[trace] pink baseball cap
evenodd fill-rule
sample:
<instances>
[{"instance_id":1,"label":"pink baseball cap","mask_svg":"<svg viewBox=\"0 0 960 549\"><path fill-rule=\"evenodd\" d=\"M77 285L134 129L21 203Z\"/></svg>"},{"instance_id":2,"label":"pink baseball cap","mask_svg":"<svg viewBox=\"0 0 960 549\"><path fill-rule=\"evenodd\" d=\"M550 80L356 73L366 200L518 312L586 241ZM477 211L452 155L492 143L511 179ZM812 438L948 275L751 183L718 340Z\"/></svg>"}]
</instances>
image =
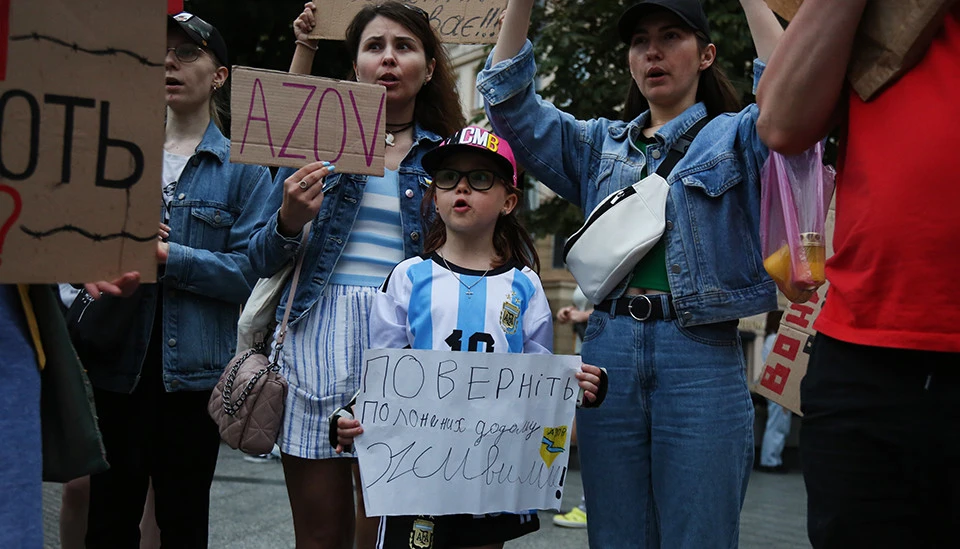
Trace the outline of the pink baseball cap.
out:
<instances>
[{"instance_id":1,"label":"pink baseball cap","mask_svg":"<svg viewBox=\"0 0 960 549\"><path fill-rule=\"evenodd\" d=\"M439 146L423 156L421 163L425 171L432 176L445 159L450 155L466 150L481 151L489 155L491 159L495 160L502 170L500 175L511 181L514 188L518 187L518 176L515 158L509 143L488 130L478 126L468 126L442 141Z\"/></svg>"}]
</instances>

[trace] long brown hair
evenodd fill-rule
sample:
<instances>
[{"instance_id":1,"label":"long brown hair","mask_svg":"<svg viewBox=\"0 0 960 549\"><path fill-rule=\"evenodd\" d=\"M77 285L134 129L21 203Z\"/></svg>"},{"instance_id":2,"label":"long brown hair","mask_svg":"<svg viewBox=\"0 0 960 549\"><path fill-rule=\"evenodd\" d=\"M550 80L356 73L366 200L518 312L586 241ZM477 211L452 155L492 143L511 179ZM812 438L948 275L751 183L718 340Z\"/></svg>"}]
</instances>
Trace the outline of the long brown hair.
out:
<instances>
[{"instance_id":1,"label":"long brown hair","mask_svg":"<svg viewBox=\"0 0 960 549\"><path fill-rule=\"evenodd\" d=\"M450 135L467 124L461 110L459 94L449 59L436 33L431 26L427 14L423 10L394 1L390 0L377 4L370 4L363 7L352 20L346 32L345 44L356 63L362 33L368 24L378 16L383 16L396 22L407 29L422 42L427 62L433 59L436 63L431 80L422 86L416 97L414 117L421 127L442 136ZM350 77L355 78L357 74L353 73Z\"/></svg>"},{"instance_id":2,"label":"long brown hair","mask_svg":"<svg viewBox=\"0 0 960 549\"><path fill-rule=\"evenodd\" d=\"M698 82L696 100L705 104L708 115L711 119L722 113L740 111L743 107L735 88L723 71L715 61L706 69L701 71ZM649 108L649 103L640 91L636 82L631 78L623 111L623 121L631 121ZM707 38L701 32L696 32L697 43L701 51L709 45Z\"/></svg>"},{"instance_id":3,"label":"long brown hair","mask_svg":"<svg viewBox=\"0 0 960 549\"><path fill-rule=\"evenodd\" d=\"M493 241L494 248L498 256L498 264L502 265L515 260L539 273L540 269L540 261L532 238L526 230L519 219L518 212L522 204L522 193L506 181L501 181L508 191L518 196L517 206L507 215L501 215L498 219L494 230ZM424 242L424 253L433 253L446 243L446 225L435 210L434 201L437 188L431 184L425 193L421 206L421 215L424 220L432 220Z\"/></svg>"}]
</instances>

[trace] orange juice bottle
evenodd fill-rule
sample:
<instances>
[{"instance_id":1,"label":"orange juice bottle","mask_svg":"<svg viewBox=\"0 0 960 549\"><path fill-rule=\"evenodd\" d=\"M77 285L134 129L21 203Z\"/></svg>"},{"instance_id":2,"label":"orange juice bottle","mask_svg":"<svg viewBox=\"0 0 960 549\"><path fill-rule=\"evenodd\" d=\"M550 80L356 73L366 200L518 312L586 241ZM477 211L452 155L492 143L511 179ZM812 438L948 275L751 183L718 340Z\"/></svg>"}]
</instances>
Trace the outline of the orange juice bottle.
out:
<instances>
[{"instance_id":1,"label":"orange juice bottle","mask_svg":"<svg viewBox=\"0 0 960 549\"><path fill-rule=\"evenodd\" d=\"M813 283L818 287L825 282L825 244L822 235L816 232L808 232L806 233L801 233L801 244L804 249L811 275Z\"/></svg>"}]
</instances>

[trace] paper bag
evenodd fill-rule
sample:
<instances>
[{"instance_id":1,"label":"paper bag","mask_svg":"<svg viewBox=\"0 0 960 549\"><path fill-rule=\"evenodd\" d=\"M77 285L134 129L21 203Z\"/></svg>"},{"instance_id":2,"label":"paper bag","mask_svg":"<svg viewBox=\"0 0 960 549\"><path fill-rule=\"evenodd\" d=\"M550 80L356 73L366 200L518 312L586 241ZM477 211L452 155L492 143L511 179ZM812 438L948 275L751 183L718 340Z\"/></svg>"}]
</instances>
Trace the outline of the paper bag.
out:
<instances>
[{"instance_id":1,"label":"paper bag","mask_svg":"<svg viewBox=\"0 0 960 549\"><path fill-rule=\"evenodd\" d=\"M868 101L915 65L922 57L950 9L956 4L957 0L872 0L868 4L860 23L848 71L848 77L855 91L864 101ZM772 10L788 21L794 17L803 0L765 0Z\"/></svg>"}]
</instances>

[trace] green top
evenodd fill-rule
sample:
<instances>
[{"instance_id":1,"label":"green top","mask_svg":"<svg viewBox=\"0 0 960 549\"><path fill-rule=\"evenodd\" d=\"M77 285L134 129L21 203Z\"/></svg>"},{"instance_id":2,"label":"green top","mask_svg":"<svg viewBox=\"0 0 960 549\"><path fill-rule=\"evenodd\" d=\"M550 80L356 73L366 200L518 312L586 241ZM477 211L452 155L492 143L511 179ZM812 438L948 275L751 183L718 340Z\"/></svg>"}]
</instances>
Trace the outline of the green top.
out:
<instances>
[{"instance_id":1,"label":"green top","mask_svg":"<svg viewBox=\"0 0 960 549\"><path fill-rule=\"evenodd\" d=\"M662 238L654 246L641 260L634 269L629 287L651 289L670 293L670 288L666 268L666 246ZM641 135L641 139L637 139L636 144L646 157L647 145L655 142L653 138L646 138ZM645 178L647 171L645 167L640 176Z\"/></svg>"}]
</instances>

